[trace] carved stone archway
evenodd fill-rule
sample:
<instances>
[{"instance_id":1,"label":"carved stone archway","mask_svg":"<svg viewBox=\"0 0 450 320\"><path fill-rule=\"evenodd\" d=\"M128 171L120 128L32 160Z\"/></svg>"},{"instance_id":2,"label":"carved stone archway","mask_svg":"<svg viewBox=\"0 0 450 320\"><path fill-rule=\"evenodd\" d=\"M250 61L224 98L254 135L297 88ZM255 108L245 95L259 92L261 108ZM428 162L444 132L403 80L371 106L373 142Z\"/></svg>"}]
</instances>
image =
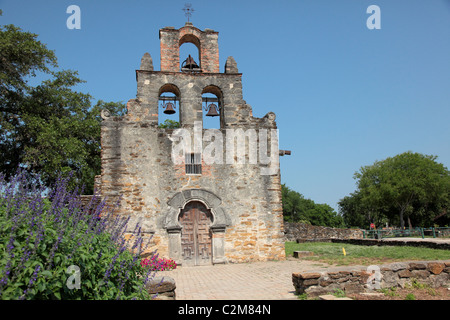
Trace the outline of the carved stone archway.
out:
<instances>
[{"instance_id":1,"label":"carved stone archway","mask_svg":"<svg viewBox=\"0 0 450 320\"><path fill-rule=\"evenodd\" d=\"M178 263L182 263L181 248L181 235L182 227L179 223L178 218L179 214L186 204L192 201L198 201L203 203L211 212L213 216L213 222L210 227L212 234L212 264L226 263L224 248L225 246L225 235L226 227L231 225L231 220L229 216L221 205L222 201L218 196L211 192L203 189L189 189L177 193L167 202L168 206L168 211L165 218L164 227L167 231L169 235L169 256Z\"/></svg>"}]
</instances>

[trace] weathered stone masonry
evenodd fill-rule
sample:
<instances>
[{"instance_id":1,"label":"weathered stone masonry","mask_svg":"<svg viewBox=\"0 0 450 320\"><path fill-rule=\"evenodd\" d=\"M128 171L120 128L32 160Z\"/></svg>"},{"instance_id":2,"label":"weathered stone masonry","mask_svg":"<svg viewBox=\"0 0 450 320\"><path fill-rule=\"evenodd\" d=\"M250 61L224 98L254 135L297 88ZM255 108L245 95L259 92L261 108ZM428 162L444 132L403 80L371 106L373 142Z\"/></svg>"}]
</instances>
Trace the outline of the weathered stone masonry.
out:
<instances>
[{"instance_id":1,"label":"weathered stone masonry","mask_svg":"<svg viewBox=\"0 0 450 320\"><path fill-rule=\"evenodd\" d=\"M295 241L299 242L306 241L331 241L331 239L363 239L363 229L335 228L320 226L315 226L308 224L304 223L292 222L284 222L285 237L287 241Z\"/></svg>"},{"instance_id":2,"label":"weathered stone masonry","mask_svg":"<svg viewBox=\"0 0 450 320\"><path fill-rule=\"evenodd\" d=\"M398 262L377 266L371 266L365 267L361 266L341 267L332 268L325 271L320 271L300 272L292 274L292 279L295 290L297 294L301 294L305 293L312 297L320 295L332 293L338 289L345 291L346 294L351 294L372 291L376 289L381 289L395 287L404 287L414 281L427 284L434 288L448 286L450 283L450 260L443 261L422 261Z\"/></svg>"},{"instance_id":3,"label":"weathered stone masonry","mask_svg":"<svg viewBox=\"0 0 450 320\"><path fill-rule=\"evenodd\" d=\"M119 214L130 217L132 222L140 222L145 233L152 238L152 249L157 249L160 255L174 259L180 264L193 265L211 263L242 262L273 259L284 259L284 241L279 162L274 173L270 175L261 175L262 164L240 163L207 164L203 161L201 174L186 174L185 166L173 163L171 137L173 130L158 128L159 98L163 92L172 92L179 100L179 117L182 128L192 130L195 121L203 121L202 94L211 93L217 96L220 108L220 133L226 135L228 129L276 129L275 114L270 113L261 118L253 117L251 107L243 100L241 75L233 58L228 57L224 73L219 72L218 57L217 32L209 29L202 31L188 24L178 30L170 27L160 29L161 55L161 71L154 71L151 56L147 53L142 57L140 70L136 70L137 96L128 102L126 115L122 117L111 117L104 111L102 126L102 170L101 195L112 202L120 196ZM193 43L200 49L200 72L180 72L179 46L187 41ZM202 218L201 222L182 220L201 212ZM223 153L227 152L224 140Z\"/></svg>"}]
</instances>

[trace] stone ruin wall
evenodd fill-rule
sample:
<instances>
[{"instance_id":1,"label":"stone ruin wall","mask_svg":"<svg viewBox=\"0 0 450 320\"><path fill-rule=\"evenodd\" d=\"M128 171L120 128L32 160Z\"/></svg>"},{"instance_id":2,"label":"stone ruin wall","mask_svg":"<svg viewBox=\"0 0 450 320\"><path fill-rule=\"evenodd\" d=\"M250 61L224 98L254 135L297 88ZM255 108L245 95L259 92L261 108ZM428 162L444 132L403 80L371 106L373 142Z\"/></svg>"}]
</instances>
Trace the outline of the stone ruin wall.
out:
<instances>
[{"instance_id":1,"label":"stone ruin wall","mask_svg":"<svg viewBox=\"0 0 450 320\"><path fill-rule=\"evenodd\" d=\"M334 268L323 271L297 272L292 274L292 279L296 294L301 294L305 293L310 297L333 293L336 290L342 290L347 294L352 294L364 292L371 292L378 289L397 287L404 287L414 281L429 285L434 288L450 286L450 260L443 261L421 261L399 262L377 266L372 266L364 267L358 266Z\"/></svg>"},{"instance_id":2,"label":"stone ruin wall","mask_svg":"<svg viewBox=\"0 0 450 320\"><path fill-rule=\"evenodd\" d=\"M363 229L334 228L321 226L315 226L303 223L284 222L284 226L285 234L286 241L316 241L334 239L363 239Z\"/></svg>"}]
</instances>

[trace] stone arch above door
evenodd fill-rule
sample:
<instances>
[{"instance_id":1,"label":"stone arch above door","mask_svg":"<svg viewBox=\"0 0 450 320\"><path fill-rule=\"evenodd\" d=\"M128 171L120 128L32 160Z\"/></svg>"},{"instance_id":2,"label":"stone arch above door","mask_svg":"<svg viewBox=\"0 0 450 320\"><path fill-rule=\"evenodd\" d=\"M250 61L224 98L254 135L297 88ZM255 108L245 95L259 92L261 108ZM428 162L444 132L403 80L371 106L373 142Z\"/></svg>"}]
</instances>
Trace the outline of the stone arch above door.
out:
<instances>
[{"instance_id":1,"label":"stone arch above door","mask_svg":"<svg viewBox=\"0 0 450 320\"><path fill-rule=\"evenodd\" d=\"M204 204L210 210L213 217L213 222L210 228L212 235L212 264L226 263L225 252L225 237L226 227L231 225L231 220L229 216L221 205L222 201L218 196L211 192L203 189L189 189L177 193L167 202L168 206L168 210L165 218L164 225L168 233L169 241L169 256L179 264L183 262L181 240L182 227L178 221L178 216L187 203L194 201L198 201Z\"/></svg>"},{"instance_id":2,"label":"stone arch above door","mask_svg":"<svg viewBox=\"0 0 450 320\"><path fill-rule=\"evenodd\" d=\"M208 190L200 189L189 189L177 193L167 202L168 206L168 211L165 218L164 225L168 232L172 230L180 230L181 227L178 221L178 216L180 212L189 201L199 201L205 204L208 209L210 209L213 215L213 223L211 226L212 229L225 229L226 227L231 225L231 220L229 216L221 205L222 201L218 196Z\"/></svg>"}]
</instances>

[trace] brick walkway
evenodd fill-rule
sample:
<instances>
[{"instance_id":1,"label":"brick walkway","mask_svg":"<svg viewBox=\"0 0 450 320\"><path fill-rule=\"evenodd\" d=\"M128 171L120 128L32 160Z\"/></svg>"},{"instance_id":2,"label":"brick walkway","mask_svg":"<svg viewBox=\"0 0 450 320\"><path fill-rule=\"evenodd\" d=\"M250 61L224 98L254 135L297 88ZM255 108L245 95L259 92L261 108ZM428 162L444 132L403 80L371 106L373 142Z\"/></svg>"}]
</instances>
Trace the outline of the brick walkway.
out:
<instances>
[{"instance_id":1,"label":"brick walkway","mask_svg":"<svg viewBox=\"0 0 450 320\"><path fill-rule=\"evenodd\" d=\"M191 267L179 267L173 271L158 272L157 276L169 276L175 279L176 285L176 300L261 300L298 299L294 294L294 287L292 283L292 272L299 272L309 270L316 270L327 267L327 265L311 261L291 260L284 261L275 261L220 265Z\"/></svg>"}]
</instances>

